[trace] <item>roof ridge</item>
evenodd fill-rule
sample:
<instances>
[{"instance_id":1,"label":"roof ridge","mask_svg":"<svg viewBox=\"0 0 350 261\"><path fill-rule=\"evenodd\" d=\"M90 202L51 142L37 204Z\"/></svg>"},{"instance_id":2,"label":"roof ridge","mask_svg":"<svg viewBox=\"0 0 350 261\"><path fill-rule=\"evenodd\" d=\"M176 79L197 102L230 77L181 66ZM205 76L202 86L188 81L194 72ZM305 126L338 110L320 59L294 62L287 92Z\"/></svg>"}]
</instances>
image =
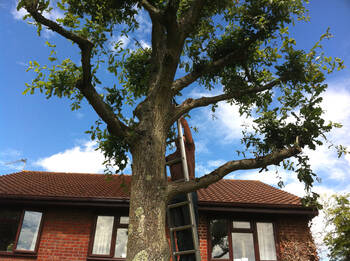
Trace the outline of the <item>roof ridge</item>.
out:
<instances>
[{"instance_id":1,"label":"roof ridge","mask_svg":"<svg viewBox=\"0 0 350 261\"><path fill-rule=\"evenodd\" d=\"M3 176L7 176L17 174L25 173L40 174L57 174L80 175L94 175L98 176L105 175L109 175L105 173L92 173L74 172L54 171L40 171L34 170L36 171L28 170L22 170L22 171L6 174L0 175L0 177ZM112 174L110 175L117 176L131 176L130 174L126 174L122 173L120 174Z\"/></svg>"},{"instance_id":2,"label":"roof ridge","mask_svg":"<svg viewBox=\"0 0 350 261\"><path fill-rule=\"evenodd\" d=\"M280 189L273 186L269 184L265 183L261 181L258 182L261 182L263 184L273 188L276 190L286 193L290 195L299 198L297 199L301 199L302 198L298 196L286 191L281 188Z\"/></svg>"},{"instance_id":3,"label":"roof ridge","mask_svg":"<svg viewBox=\"0 0 350 261\"><path fill-rule=\"evenodd\" d=\"M260 182L265 184L265 183L258 180L251 180L237 179L230 179L232 178L228 179L223 178L223 179L220 180L231 181L236 181L251 182Z\"/></svg>"}]
</instances>

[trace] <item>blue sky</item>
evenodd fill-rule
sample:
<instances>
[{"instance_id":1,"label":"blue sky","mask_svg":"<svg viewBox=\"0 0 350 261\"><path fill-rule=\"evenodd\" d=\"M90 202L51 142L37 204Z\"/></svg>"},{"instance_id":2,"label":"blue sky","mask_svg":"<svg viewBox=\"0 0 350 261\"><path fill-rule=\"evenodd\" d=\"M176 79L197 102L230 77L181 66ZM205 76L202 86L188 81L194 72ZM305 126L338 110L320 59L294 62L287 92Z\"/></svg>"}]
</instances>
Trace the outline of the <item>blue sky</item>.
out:
<instances>
[{"instance_id":1,"label":"blue sky","mask_svg":"<svg viewBox=\"0 0 350 261\"><path fill-rule=\"evenodd\" d=\"M98 117L89 106L84 106L80 111L71 112L69 100L54 98L48 100L39 94L25 96L21 94L25 88L24 82L31 82L33 74L24 72L29 61L33 59L45 64L50 50L45 45L46 40L55 43L60 56L78 60L77 49L64 39L44 30L41 38L36 35L35 28L20 19L24 12L15 12L15 0L0 0L0 39L0 77L1 81L0 92L0 175L22 170L22 164L6 164L22 158L28 159L26 170L39 170L77 172L103 172L103 157L100 152L94 150L95 145L85 133ZM349 32L350 18L350 0L314 0L309 4L311 23L299 23L289 31L296 40L298 48L310 49L329 26L334 38L323 43L327 56L340 57L345 61L346 69L331 75L326 79L330 89L324 94L323 108L326 112L326 119L342 123L344 127L331 133L328 138L336 143L350 146L350 36ZM210 109L200 109L193 112L189 123L199 128L199 133L194 134L196 145L196 173L201 176L222 163L235 157L235 151L238 145L243 123L250 123L252 119L240 119L235 107L222 103L217 110L217 120L212 121ZM315 185L315 191L321 193L350 192L350 155L338 159L335 152L324 146L315 151L307 152L310 156L312 166L323 182ZM257 179L276 186L275 168L266 173L258 173L258 171L249 171L229 174L228 178ZM287 186L283 189L300 196L304 195L303 187L292 173L280 172ZM134 35L145 47L149 42L150 23L146 15L142 14L138 18L141 23L141 29ZM196 86L189 91L192 96L198 97L205 92ZM130 40L123 38L124 44L130 48ZM55 19L61 14L54 12L50 16Z\"/></svg>"}]
</instances>

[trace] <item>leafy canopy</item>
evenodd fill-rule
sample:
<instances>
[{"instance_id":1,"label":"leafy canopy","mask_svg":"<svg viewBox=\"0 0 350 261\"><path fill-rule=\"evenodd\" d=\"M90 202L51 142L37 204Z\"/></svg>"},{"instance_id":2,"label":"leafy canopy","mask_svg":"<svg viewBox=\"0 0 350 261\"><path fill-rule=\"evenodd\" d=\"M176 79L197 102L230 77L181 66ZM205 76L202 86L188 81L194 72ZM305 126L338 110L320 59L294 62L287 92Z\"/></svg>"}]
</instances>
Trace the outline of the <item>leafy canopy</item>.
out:
<instances>
[{"instance_id":1,"label":"leafy canopy","mask_svg":"<svg viewBox=\"0 0 350 261\"><path fill-rule=\"evenodd\" d=\"M158 88L169 93L163 97L170 103L182 96L189 98L187 89L194 82L207 91L222 92L220 97L190 100L182 105L182 113L187 113L194 108L211 105L214 112L219 100L238 105L242 117L252 116L255 124L244 131L241 141L246 148L238 152L245 157L252 155L258 159L272 152L298 144L302 148L309 148L314 150L326 140L325 134L335 127L340 127L338 123L326 122L322 117L321 96L328 86L323 82L327 74L344 67L343 62L338 58L326 57L322 49L322 40L330 38L328 30L310 50L299 50L289 32L289 27L299 20L308 21L308 15L305 5L308 1L298 0L152 0L147 1L125 0L60 0L52 2L45 0L20 0L18 9L25 7L29 12L28 18L37 26L39 35L43 24L65 37L81 48L82 63L67 58L59 62L55 44L46 43L52 49L48 65L39 65L36 61L30 62L28 70L33 70L37 75L24 91L32 93L37 89L49 98L53 95L72 99L72 110L79 109L81 101L85 95L82 86L87 83L94 88L104 89L99 94L103 101L113 112L116 118L126 126L128 135L114 135L100 118L89 131L92 139L97 139L107 159L106 163L116 165L122 170L128 161L127 154L134 144L132 136L137 137L143 114L137 110L140 102L150 100ZM296 171L299 179L309 189L317 175L311 170L306 154L295 155L296 161L284 161L283 166L287 169ZM145 15L149 11L153 26L151 47L143 47L135 38L135 32L140 26L140 15ZM54 21L62 30L53 27L40 16L52 12L53 8L58 9L63 15ZM160 84L155 84L166 67L175 65L175 70ZM116 83L112 86L106 86L103 82L106 72L110 72ZM122 36L135 41L126 49L121 41L112 40ZM87 63L84 50L90 50ZM133 110L132 114L125 113L126 108ZM181 77L174 82L174 75ZM91 48L83 48L87 42ZM84 70L84 63L89 70Z\"/></svg>"}]
</instances>

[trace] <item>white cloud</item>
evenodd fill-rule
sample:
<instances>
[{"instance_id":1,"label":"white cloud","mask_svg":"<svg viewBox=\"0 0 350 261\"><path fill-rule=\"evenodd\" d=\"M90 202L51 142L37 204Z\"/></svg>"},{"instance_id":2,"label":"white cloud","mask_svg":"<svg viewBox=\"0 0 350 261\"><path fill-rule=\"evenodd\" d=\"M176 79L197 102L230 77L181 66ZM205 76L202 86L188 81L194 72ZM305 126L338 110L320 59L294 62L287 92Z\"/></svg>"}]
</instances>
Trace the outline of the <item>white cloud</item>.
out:
<instances>
[{"instance_id":1,"label":"white cloud","mask_svg":"<svg viewBox=\"0 0 350 261\"><path fill-rule=\"evenodd\" d=\"M210 168L207 167L206 164L204 164L200 162L201 163L196 163L195 171L196 175L196 177L200 177L211 172Z\"/></svg>"},{"instance_id":2,"label":"white cloud","mask_svg":"<svg viewBox=\"0 0 350 261\"><path fill-rule=\"evenodd\" d=\"M216 111L216 115L218 119L217 134L223 135L223 142L231 142L242 137L242 132L246 126L250 131L253 124L253 119L250 117L246 118L246 117L240 115L239 110L239 106L235 105L231 105L227 103L221 102Z\"/></svg>"},{"instance_id":3,"label":"white cloud","mask_svg":"<svg viewBox=\"0 0 350 261\"><path fill-rule=\"evenodd\" d=\"M115 50L114 45L115 47L115 44L119 42L121 43L121 47L123 48L127 48L130 42L130 40L127 36L123 35L121 35L117 37L113 36L111 40L111 49L114 50Z\"/></svg>"},{"instance_id":4,"label":"white cloud","mask_svg":"<svg viewBox=\"0 0 350 261\"><path fill-rule=\"evenodd\" d=\"M224 164L226 161L224 160L218 159L220 160L209 160L207 163L208 167L216 168Z\"/></svg>"},{"instance_id":5,"label":"white cloud","mask_svg":"<svg viewBox=\"0 0 350 261\"><path fill-rule=\"evenodd\" d=\"M208 147L205 140L197 140L199 141L195 141L196 153L208 153L209 151Z\"/></svg>"},{"instance_id":6,"label":"white cloud","mask_svg":"<svg viewBox=\"0 0 350 261\"><path fill-rule=\"evenodd\" d=\"M287 172L280 168L277 174L276 171L278 169L272 170L272 167L270 167L270 170L266 171L259 172L259 170L251 170L245 171L237 177L237 178L245 180L258 180L267 184L273 185L276 186L281 179L285 182L290 182L295 180L296 179L295 174L291 172L287 173Z\"/></svg>"},{"instance_id":7,"label":"white cloud","mask_svg":"<svg viewBox=\"0 0 350 261\"><path fill-rule=\"evenodd\" d=\"M147 12L143 11L145 10L138 9L138 13L135 18L137 19L135 20L139 23L139 27L136 32L137 33L139 37L141 37L145 35L150 33L152 29L152 24Z\"/></svg>"},{"instance_id":8,"label":"white cloud","mask_svg":"<svg viewBox=\"0 0 350 261\"><path fill-rule=\"evenodd\" d=\"M64 16L63 13L59 11L57 9L53 9L49 12L45 11L42 15L48 19L56 21L56 19L65 17ZM28 14L28 12L23 8L17 10L16 5L17 7L17 3L11 10L11 13L14 19L18 20L22 20L24 16Z\"/></svg>"},{"instance_id":9,"label":"white cloud","mask_svg":"<svg viewBox=\"0 0 350 261\"><path fill-rule=\"evenodd\" d=\"M141 41L139 42L141 46L143 49L150 48L151 47L149 43L143 40L139 40Z\"/></svg>"},{"instance_id":10,"label":"white cloud","mask_svg":"<svg viewBox=\"0 0 350 261\"><path fill-rule=\"evenodd\" d=\"M13 9L12 7L11 13L14 19L18 20L22 20L24 16L28 14L28 12L23 8L22 8L19 10L16 9L16 5Z\"/></svg>"},{"instance_id":11,"label":"white cloud","mask_svg":"<svg viewBox=\"0 0 350 261\"><path fill-rule=\"evenodd\" d=\"M246 127L250 132L254 123L252 117L241 116L239 112L239 106L234 104L232 105L226 102L219 102L214 115L214 120L213 118L213 114L210 108L208 107L204 109L204 113L200 117L197 124L200 129L206 130L210 129L210 134L221 138L217 140L222 143L228 143L241 138L242 136L242 132ZM195 89L190 93L190 97L199 98L204 96L209 97L221 94L223 93L218 91L206 92L202 92L197 89Z\"/></svg>"},{"instance_id":12,"label":"white cloud","mask_svg":"<svg viewBox=\"0 0 350 261\"><path fill-rule=\"evenodd\" d=\"M50 156L45 158L40 159L34 164L42 167L48 171L76 172L95 173L102 173L106 167L103 164L104 159L104 155L101 151L95 150L96 146L96 142L90 141L83 143L83 145L74 147Z\"/></svg>"}]
</instances>

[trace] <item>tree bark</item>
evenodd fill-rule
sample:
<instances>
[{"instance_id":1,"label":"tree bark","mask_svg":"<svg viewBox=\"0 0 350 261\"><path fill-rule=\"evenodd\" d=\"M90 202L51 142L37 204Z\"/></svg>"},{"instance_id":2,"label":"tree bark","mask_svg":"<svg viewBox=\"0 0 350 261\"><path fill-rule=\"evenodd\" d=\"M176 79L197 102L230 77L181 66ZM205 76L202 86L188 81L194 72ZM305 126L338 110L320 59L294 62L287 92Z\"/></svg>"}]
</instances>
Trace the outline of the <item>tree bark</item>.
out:
<instances>
[{"instance_id":1,"label":"tree bark","mask_svg":"<svg viewBox=\"0 0 350 261\"><path fill-rule=\"evenodd\" d=\"M162 260L166 261L170 259L169 245L166 236L166 229L167 181L164 174L165 168L165 132L161 126L154 126L162 121L156 119L162 114L153 107L150 119L145 127L148 129L143 133L145 134L137 143L132 150L133 161L132 168L132 177L130 201L129 215L130 219L129 226L127 261L141 261L158 261Z\"/></svg>"}]
</instances>

